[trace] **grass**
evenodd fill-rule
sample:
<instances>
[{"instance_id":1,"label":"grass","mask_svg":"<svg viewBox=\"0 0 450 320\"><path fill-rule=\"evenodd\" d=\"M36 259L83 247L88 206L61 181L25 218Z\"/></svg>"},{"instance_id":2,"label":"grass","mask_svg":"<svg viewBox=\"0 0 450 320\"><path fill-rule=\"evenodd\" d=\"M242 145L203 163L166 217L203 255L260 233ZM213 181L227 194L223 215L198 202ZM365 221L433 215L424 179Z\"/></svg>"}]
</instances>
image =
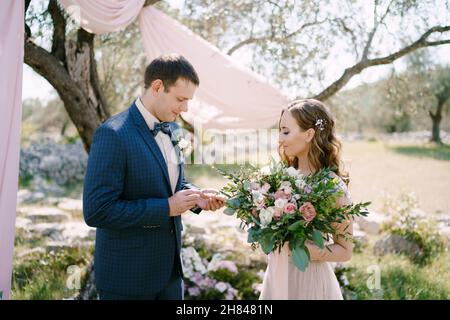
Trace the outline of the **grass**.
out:
<instances>
[{"instance_id":1,"label":"grass","mask_svg":"<svg viewBox=\"0 0 450 320\"><path fill-rule=\"evenodd\" d=\"M413 145L407 146L392 146L391 149L396 152L400 154L408 156L417 157L423 159L427 158L448 161L450 161L450 145L440 144L434 144L430 143L422 146Z\"/></svg>"},{"instance_id":2,"label":"grass","mask_svg":"<svg viewBox=\"0 0 450 320\"><path fill-rule=\"evenodd\" d=\"M343 154L343 159L351 179L349 190L354 201L372 201L371 210L381 211L387 196L397 197L403 193L414 193L422 210L429 214L450 213L450 203L448 195L450 188L450 162L436 159L425 156L421 157L414 155L398 152L402 148L408 148L412 145L390 145L379 142L354 142L344 143ZM418 150L428 148L421 145L415 145Z\"/></svg>"},{"instance_id":3,"label":"grass","mask_svg":"<svg viewBox=\"0 0 450 320\"><path fill-rule=\"evenodd\" d=\"M380 258L375 257L369 249L363 252L354 254L351 262L349 265L349 270L346 274L351 289L356 295L357 299L363 300L372 299L399 300L445 300L450 299L450 271L448 268L448 261L450 261L450 255L448 251L442 254L428 265L421 267L410 262L407 257L395 255L390 255ZM381 283L381 291L369 290L367 283L373 281L374 274L372 270L373 266L380 269Z\"/></svg>"},{"instance_id":4,"label":"grass","mask_svg":"<svg viewBox=\"0 0 450 320\"><path fill-rule=\"evenodd\" d=\"M74 275L71 268L78 267L80 271L87 266L92 258L92 248L79 248L76 247L62 250L56 253L52 252L48 253L36 253L29 256L22 260L15 260L13 272L12 291L12 299L17 300L60 300L66 298L72 298L77 295L79 288L68 286L68 284L76 284L76 282L71 282L71 275ZM84 274L81 272L80 283L82 286Z\"/></svg>"}]
</instances>

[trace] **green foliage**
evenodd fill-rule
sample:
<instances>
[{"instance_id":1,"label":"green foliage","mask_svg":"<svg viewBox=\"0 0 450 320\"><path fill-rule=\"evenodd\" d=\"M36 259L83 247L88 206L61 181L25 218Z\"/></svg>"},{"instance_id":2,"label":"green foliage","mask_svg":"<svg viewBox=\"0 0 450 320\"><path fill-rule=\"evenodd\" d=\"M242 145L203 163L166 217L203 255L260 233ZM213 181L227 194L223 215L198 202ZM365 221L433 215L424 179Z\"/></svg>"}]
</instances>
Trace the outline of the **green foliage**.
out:
<instances>
[{"instance_id":1,"label":"green foliage","mask_svg":"<svg viewBox=\"0 0 450 320\"><path fill-rule=\"evenodd\" d=\"M341 207L336 206L337 199L344 196L342 183L333 171L333 168L326 168L308 176L303 176L293 167L288 168L281 163L272 160L270 166L260 169L250 165L241 167L233 173L220 169L218 170L232 182L222 188L222 193L231 198L226 201L227 214L236 213L237 218L241 220L242 224L249 227L248 240L254 248L259 245L265 254L281 248L287 241L293 253L293 262L302 272L306 269L309 259L309 253L305 244L306 239L314 241L320 248L324 248L324 238L328 240L328 234L337 234L334 225L344 222L350 216L364 216L368 214L366 208L370 203L363 203L353 204ZM308 222L299 209L304 205L309 205L314 211L314 217ZM341 236L349 236L345 234Z\"/></svg>"},{"instance_id":2,"label":"green foliage","mask_svg":"<svg viewBox=\"0 0 450 320\"><path fill-rule=\"evenodd\" d=\"M371 253L371 249L364 252L354 254L351 262L348 266L337 268L335 272L343 290L345 299L370 300L374 299L395 300L447 300L450 295L450 274L448 266L448 262L450 258L448 251L441 254L430 264L425 266L420 266L411 262L408 258L395 255L389 255L377 260ZM369 271L372 266L376 266L380 268L380 288L369 289L367 282L372 275Z\"/></svg>"},{"instance_id":3,"label":"green foliage","mask_svg":"<svg viewBox=\"0 0 450 320\"><path fill-rule=\"evenodd\" d=\"M428 158L441 160L450 161L450 146L442 144L425 144L427 145L416 146L418 145L412 146L395 146L389 147L393 150L398 153L403 154L408 156L412 156L420 158Z\"/></svg>"},{"instance_id":4,"label":"green foliage","mask_svg":"<svg viewBox=\"0 0 450 320\"><path fill-rule=\"evenodd\" d=\"M260 277L256 274L256 270L248 269L243 268L245 267L239 267L239 273L235 274L225 269L220 269L216 271L211 271L208 275L216 280L228 283L234 288L238 291L238 299L247 300L257 300L259 296L259 292L257 292L253 289L253 285L261 281Z\"/></svg>"},{"instance_id":5,"label":"green foliage","mask_svg":"<svg viewBox=\"0 0 450 320\"><path fill-rule=\"evenodd\" d=\"M441 253L444 251L445 243L438 231L434 220L430 218L425 218L418 216L414 211L418 209L417 202L413 196L408 194L403 194L399 200L386 199L385 209L392 218L382 226L383 230L389 233L401 236L419 245L420 251L409 257L415 264L424 265L429 263Z\"/></svg>"},{"instance_id":6,"label":"green foliage","mask_svg":"<svg viewBox=\"0 0 450 320\"><path fill-rule=\"evenodd\" d=\"M16 259L13 270L12 295L12 299L52 300L56 299L71 298L79 292L75 289L69 289L66 283L69 276L68 269L71 266L77 266L83 268L87 266L92 258L92 248L75 248L66 249L56 252L30 254L25 260ZM81 279L82 284L85 279Z\"/></svg>"}]
</instances>

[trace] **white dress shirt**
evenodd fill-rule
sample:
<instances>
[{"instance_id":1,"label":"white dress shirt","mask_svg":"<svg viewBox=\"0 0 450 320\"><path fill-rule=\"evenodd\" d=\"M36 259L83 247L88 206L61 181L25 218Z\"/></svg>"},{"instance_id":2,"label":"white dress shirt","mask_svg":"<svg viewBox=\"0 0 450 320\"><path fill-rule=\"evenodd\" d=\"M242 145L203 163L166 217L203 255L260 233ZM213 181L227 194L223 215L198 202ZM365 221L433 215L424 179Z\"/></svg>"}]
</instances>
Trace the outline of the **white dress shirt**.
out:
<instances>
[{"instance_id":1,"label":"white dress shirt","mask_svg":"<svg viewBox=\"0 0 450 320\"><path fill-rule=\"evenodd\" d=\"M168 170L172 191L174 194L176 187L179 177L179 156L177 155L177 151L174 147L170 138L170 136L160 131L155 137L157 143L165 160ZM153 130L155 123L161 123L158 119L146 109L141 100L139 96L135 103L138 109L142 115L144 119L150 130Z\"/></svg>"}]
</instances>

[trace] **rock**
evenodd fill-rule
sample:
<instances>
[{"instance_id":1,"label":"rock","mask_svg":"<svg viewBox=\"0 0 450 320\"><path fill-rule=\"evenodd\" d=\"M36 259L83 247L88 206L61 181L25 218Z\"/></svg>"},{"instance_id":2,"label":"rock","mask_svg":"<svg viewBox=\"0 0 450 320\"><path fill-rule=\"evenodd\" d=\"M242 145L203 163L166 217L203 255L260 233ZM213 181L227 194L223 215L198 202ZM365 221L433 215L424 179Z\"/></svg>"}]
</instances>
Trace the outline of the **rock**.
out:
<instances>
[{"instance_id":1,"label":"rock","mask_svg":"<svg viewBox=\"0 0 450 320\"><path fill-rule=\"evenodd\" d=\"M22 190L18 190L17 197L17 203L20 204L26 202L27 199L29 199L32 193L30 190L26 189L20 189Z\"/></svg>"},{"instance_id":2,"label":"rock","mask_svg":"<svg viewBox=\"0 0 450 320\"><path fill-rule=\"evenodd\" d=\"M46 252L52 252L50 251L57 252L63 250L68 250L75 247L90 247L94 245L94 241L77 241L73 242L65 241L48 241L45 246L46 250Z\"/></svg>"},{"instance_id":3,"label":"rock","mask_svg":"<svg viewBox=\"0 0 450 320\"><path fill-rule=\"evenodd\" d=\"M356 220L361 230L366 232L367 234L376 235L380 233L382 224L389 219L385 215L375 212L370 212L367 217L357 217Z\"/></svg>"},{"instance_id":4,"label":"rock","mask_svg":"<svg viewBox=\"0 0 450 320\"><path fill-rule=\"evenodd\" d=\"M64 222L69 220L69 215L65 212L57 208L51 207L23 207L19 208L19 212L26 215L30 219L31 219L33 223L42 222Z\"/></svg>"},{"instance_id":5,"label":"rock","mask_svg":"<svg viewBox=\"0 0 450 320\"><path fill-rule=\"evenodd\" d=\"M16 217L16 221L15 225L17 229L22 229L27 230L32 223L32 220L28 219L29 218Z\"/></svg>"},{"instance_id":6,"label":"rock","mask_svg":"<svg viewBox=\"0 0 450 320\"><path fill-rule=\"evenodd\" d=\"M206 233L206 229L205 228L192 225L186 225L186 227L185 232L190 233L188 234L194 235L198 234L201 235Z\"/></svg>"},{"instance_id":7,"label":"rock","mask_svg":"<svg viewBox=\"0 0 450 320\"><path fill-rule=\"evenodd\" d=\"M26 189L22 189L18 191L17 198L17 203L18 205L35 203L41 201L45 199L45 194L42 192L32 192Z\"/></svg>"},{"instance_id":8,"label":"rock","mask_svg":"<svg viewBox=\"0 0 450 320\"><path fill-rule=\"evenodd\" d=\"M406 254L409 256L419 255L423 252L416 243L409 240L401 236L391 234L376 242L374 248L374 254L380 256L391 253L397 254L402 253Z\"/></svg>"},{"instance_id":9,"label":"rock","mask_svg":"<svg viewBox=\"0 0 450 320\"><path fill-rule=\"evenodd\" d=\"M426 212L418 208L414 208L416 209L412 209L409 213L409 216L416 219L425 219L429 218L429 215L426 214Z\"/></svg>"},{"instance_id":10,"label":"rock","mask_svg":"<svg viewBox=\"0 0 450 320\"><path fill-rule=\"evenodd\" d=\"M446 239L450 240L450 226L443 226L439 228L439 234L443 237L448 238Z\"/></svg>"},{"instance_id":11,"label":"rock","mask_svg":"<svg viewBox=\"0 0 450 320\"><path fill-rule=\"evenodd\" d=\"M23 250L24 251L19 252L17 255L18 258L25 258L30 255L37 254L42 254L46 252L45 248L37 247L36 248Z\"/></svg>"},{"instance_id":12,"label":"rock","mask_svg":"<svg viewBox=\"0 0 450 320\"><path fill-rule=\"evenodd\" d=\"M83 210L83 205L82 200L77 199L63 198L58 202L57 207L63 210L71 212L75 211L78 212L82 212Z\"/></svg>"},{"instance_id":13,"label":"rock","mask_svg":"<svg viewBox=\"0 0 450 320\"><path fill-rule=\"evenodd\" d=\"M52 252L57 252L63 250L67 250L73 247L73 245L67 242L63 241L50 241L46 243L45 248L47 253Z\"/></svg>"},{"instance_id":14,"label":"rock","mask_svg":"<svg viewBox=\"0 0 450 320\"><path fill-rule=\"evenodd\" d=\"M62 224L56 223L41 223L33 225L28 230L32 232L39 234L39 236L45 237L49 237L51 239L55 241L64 241L65 239L63 235L64 226Z\"/></svg>"},{"instance_id":15,"label":"rock","mask_svg":"<svg viewBox=\"0 0 450 320\"><path fill-rule=\"evenodd\" d=\"M73 242L79 240L90 239L94 239L95 237L96 229L88 226L83 222L68 222L63 225L63 229L62 234L64 238L68 241Z\"/></svg>"},{"instance_id":16,"label":"rock","mask_svg":"<svg viewBox=\"0 0 450 320\"><path fill-rule=\"evenodd\" d=\"M45 200L45 205L53 206L57 206L61 199L62 198L54 197L47 197Z\"/></svg>"},{"instance_id":17,"label":"rock","mask_svg":"<svg viewBox=\"0 0 450 320\"><path fill-rule=\"evenodd\" d=\"M39 165L39 169L45 171L58 171L61 169L62 165L61 159L55 155L48 155L42 157Z\"/></svg>"},{"instance_id":18,"label":"rock","mask_svg":"<svg viewBox=\"0 0 450 320\"><path fill-rule=\"evenodd\" d=\"M443 214L436 216L435 219L440 225L445 226L450 226L450 215L446 215Z\"/></svg>"},{"instance_id":19,"label":"rock","mask_svg":"<svg viewBox=\"0 0 450 320\"><path fill-rule=\"evenodd\" d=\"M357 242L359 246L364 246L368 243L368 239L367 234L363 231L354 229L353 232L353 237Z\"/></svg>"}]
</instances>

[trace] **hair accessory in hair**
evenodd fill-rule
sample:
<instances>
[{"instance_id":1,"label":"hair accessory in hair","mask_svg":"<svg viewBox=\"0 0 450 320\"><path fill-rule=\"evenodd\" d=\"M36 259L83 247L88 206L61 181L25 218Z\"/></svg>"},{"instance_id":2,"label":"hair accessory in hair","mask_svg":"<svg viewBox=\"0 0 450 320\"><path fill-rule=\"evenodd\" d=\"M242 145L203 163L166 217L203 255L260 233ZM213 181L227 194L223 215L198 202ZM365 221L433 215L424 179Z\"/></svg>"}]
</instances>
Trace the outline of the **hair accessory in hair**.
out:
<instances>
[{"instance_id":1,"label":"hair accessory in hair","mask_svg":"<svg viewBox=\"0 0 450 320\"><path fill-rule=\"evenodd\" d=\"M322 119L318 119L315 124L316 127L321 131L323 131L325 128L326 123L327 123L326 121Z\"/></svg>"}]
</instances>

